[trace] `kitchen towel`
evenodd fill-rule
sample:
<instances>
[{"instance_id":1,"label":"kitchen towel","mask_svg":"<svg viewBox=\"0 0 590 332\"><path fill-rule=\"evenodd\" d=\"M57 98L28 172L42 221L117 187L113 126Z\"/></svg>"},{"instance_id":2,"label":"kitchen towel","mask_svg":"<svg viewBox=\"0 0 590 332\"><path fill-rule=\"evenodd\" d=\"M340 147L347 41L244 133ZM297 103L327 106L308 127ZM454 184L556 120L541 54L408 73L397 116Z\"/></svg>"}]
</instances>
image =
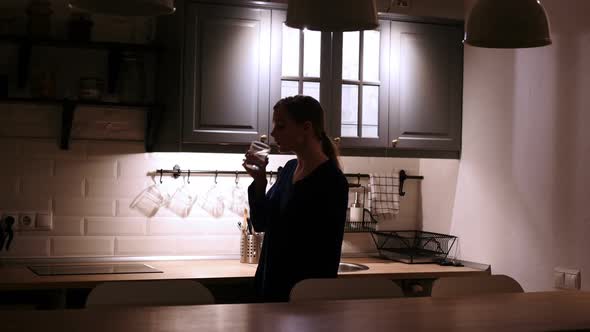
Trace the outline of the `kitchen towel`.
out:
<instances>
[{"instance_id":1,"label":"kitchen towel","mask_svg":"<svg viewBox=\"0 0 590 332\"><path fill-rule=\"evenodd\" d=\"M395 173L385 174L375 173L371 173L369 182L370 188L370 193L371 213L376 216L389 214L394 215L399 214L399 176Z\"/></svg>"}]
</instances>

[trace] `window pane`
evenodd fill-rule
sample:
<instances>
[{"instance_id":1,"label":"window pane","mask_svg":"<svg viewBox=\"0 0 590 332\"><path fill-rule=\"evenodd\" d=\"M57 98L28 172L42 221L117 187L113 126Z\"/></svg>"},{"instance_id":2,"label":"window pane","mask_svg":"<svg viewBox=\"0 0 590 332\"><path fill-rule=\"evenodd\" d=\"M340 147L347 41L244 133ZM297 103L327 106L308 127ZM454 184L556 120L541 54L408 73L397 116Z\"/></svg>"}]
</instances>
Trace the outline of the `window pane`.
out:
<instances>
[{"instance_id":1,"label":"window pane","mask_svg":"<svg viewBox=\"0 0 590 332\"><path fill-rule=\"evenodd\" d=\"M320 83L314 82L303 82L303 94L306 95L310 96L314 98L319 101L320 101Z\"/></svg>"},{"instance_id":2,"label":"window pane","mask_svg":"<svg viewBox=\"0 0 590 332\"><path fill-rule=\"evenodd\" d=\"M281 86L281 98L284 98L289 96L293 96L298 94L298 82L296 81L282 81Z\"/></svg>"},{"instance_id":3,"label":"window pane","mask_svg":"<svg viewBox=\"0 0 590 332\"><path fill-rule=\"evenodd\" d=\"M343 32L343 49L342 78L352 80L358 80L359 66L359 47L360 41L359 37L360 35L358 31L353 32Z\"/></svg>"},{"instance_id":4,"label":"window pane","mask_svg":"<svg viewBox=\"0 0 590 332\"><path fill-rule=\"evenodd\" d=\"M358 137L358 86L354 85L342 85L342 103L341 105L342 111L341 124L342 122L341 133L341 137Z\"/></svg>"},{"instance_id":5,"label":"window pane","mask_svg":"<svg viewBox=\"0 0 590 332\"><path fill-rule=\"evenodd\" d=\"M378 126L379 94L379 86L363 86L362 105L362 119L363 125L361 137L377 137L377 131L372 127L376 128ZM365 126L368 126L367 130L365 130Z\"/></svg>"},{"instance_id":6,"label":"window pane","mask_svg":"<svg viewBox=\"0 0 590 332\"><path fill-rule=\"evenodd\" d=\"M364 31L363 50L363 81L368 81L377 82L379 81L380 41L380 32L375 30L368 30Z\"/></svg>"},{"instance_id":7,"label":"window pane","mask_svg":"<svg viewBox=\"0 0 590 332\"><path fill-rule=\"evenodd\" d=\"M304 30L304 77L314 77L319 78L320 76L321 42L321 31L316 31Z\"/></svg>"},{"instance_id":8,"label":"window pane","mask_svg":"<svg viewBox=\"0 0 590 332\"><path fill-rule=\"evenodd\" d=\"M299 76L299 56L300 34L300 30L291 28L283 24L282 39L283 37L282 46L282 76Z\"/></svg>"},{"instance_id":9,"label":"window pane","mask_svg":"<svg viewBox=\"0 0 590 332\"><path fill-rule=\"evenodd\" d=\"M362 137L378 138L378 126L373 126L363 125L362 128Z\"/></svg>"},{"instance_id":10,"label":"window pane","mask_svg":"<svg viewBox=\"0 0 590 332\"><path fill-rule=\"evenodd\" d=\"M354 125L345 125L343 124L341 128L341 137L358 137L358 128L356 124Z\"/></svg>"}]
</instances>

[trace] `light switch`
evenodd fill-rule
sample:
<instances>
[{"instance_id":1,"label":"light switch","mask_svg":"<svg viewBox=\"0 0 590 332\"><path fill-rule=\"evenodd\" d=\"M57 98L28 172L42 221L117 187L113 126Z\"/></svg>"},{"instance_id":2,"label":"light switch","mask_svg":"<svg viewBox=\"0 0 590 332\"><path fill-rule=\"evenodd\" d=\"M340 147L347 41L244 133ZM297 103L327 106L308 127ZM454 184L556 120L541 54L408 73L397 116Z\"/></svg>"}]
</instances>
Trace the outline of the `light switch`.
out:
<instances>
[{"instance_id":1,"label":"light switch","mask_svg":"<svg viewBox=\"0 0 590 332\"><path fill-rule=\"evenodd\" d=\"M554 284L556 288L568 289L571 290L579 290L581 287L581 274L579 269L575 269L559 267L555 267L554 270Z\"/></svg>"},{"instance_id":2,"label":"light switch","mask_svg":"<svg viewBox=\"0 0 590 332\"><path fill-rule=\"evenodd\" d=\"M52 214L50 213L37 213L36 217L36 229L41 230L51 230L52 228Z\"/></svg>"},{"instance_id":3,"label":"light switch","mask_svg":"<svg viewBox=\"0 0 590 332\"><path fill-rule=\"evenodd\" d=\"M580 289L578 279L579 275L577 274L565 274L564 285L566 289L574 289L578 290Z\"/></svg>"},{"instance_id":4,"label":"light switch","mask_svg":"<svg viewBox=\"0 0 590 332\"><path fill-rule=\"evenodd\" d=\"M557 288L564 288L565 284L565 275L563 272L555 271L554 272L554 287Z\"/></svg>"}]
</instances>

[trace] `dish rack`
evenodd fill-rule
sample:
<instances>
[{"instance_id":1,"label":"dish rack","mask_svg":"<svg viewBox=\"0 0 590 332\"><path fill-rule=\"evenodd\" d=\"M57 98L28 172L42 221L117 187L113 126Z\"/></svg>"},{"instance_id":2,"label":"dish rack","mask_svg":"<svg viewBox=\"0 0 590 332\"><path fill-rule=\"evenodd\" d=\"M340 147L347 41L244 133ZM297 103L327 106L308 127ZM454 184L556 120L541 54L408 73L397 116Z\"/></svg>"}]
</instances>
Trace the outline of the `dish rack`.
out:
<instances>
[{"instance_id":1,"label":"dish rack","mask_svg":"<svg viewBox=\"0 0 590 332\"><path fill-rule=\"evenodd\" d=\"M372 231L371 234L377 248L381 257L388 259L411 264L420 263L431 263L445 260L458 237L455 236L431 232L412 230L407 230L403 231Z\"/></svg>"},{"instance_id":2,"label":"dish rack","mask_svg":"<svg viewBox=\"0 0 590 332\"><path fill-rule=\"evenodd\" d=\"M374 218L369 209L363 208L363 220L356 222L350 221L350 210L347 211L347 216L344 231L350 233L370 232L376 230L377 220Z\"/></svg>"}]
</instances>

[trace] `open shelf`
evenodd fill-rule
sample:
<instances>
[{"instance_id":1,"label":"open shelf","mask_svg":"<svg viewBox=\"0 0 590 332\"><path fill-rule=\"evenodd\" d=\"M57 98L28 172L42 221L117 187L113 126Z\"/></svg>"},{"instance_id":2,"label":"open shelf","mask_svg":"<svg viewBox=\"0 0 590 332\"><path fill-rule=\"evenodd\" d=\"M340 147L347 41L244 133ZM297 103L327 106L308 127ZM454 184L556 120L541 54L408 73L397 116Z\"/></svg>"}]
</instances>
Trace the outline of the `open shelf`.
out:
<instances>
[{"instance_id":1,"label":"open shelf","mask_svg":"<svg viewBox=\"0 0 590 332\"><path fill-rule=\"evenodd\" d=\"M84 42L62 40L46 39L32 38L21 36L12 36L2 35L0 38L0 43L24 44L25 43L36 46L40 46L60 48L85 49L106 50L116 49L143 52L156 52L160 49L158 46L151 44L124 43L114 42L96 42L92 41Z\"/></svg>"},{"instance_id":2,"label":"open shelf","mask_svg":"<svg viewBox=\"0 0 590 332\"><path fill-rule=\"evenodd\" d=\"M150 108L156 105L152 103L128 103L97 101L86 100L64 99L38 98L12 97L6 97L4 98L0 98L0 103L34 103L62 105L65 102L70 102L74 103L78 105L97 106L104 107L117 107L140 108Z\"/></svg>"},{"instance_id":3,"label":"open shelf","mask_svg":"<svg viewBox=\"0 0 590 332\"><path fill-rule=\"evenodd\" d=\"M138 108L144 108L146 112L146 129L144 141L146 152L152 152L155 142L155 137L160 118L162 107L155 104L147 103L120 103L97 101L74 100L66 99L32 98L21 98L9 97L7 98L0 98L0 103L46 104L55 105L59 105L62 109L60 143L60 148L64 150L68 150L70 141L72 126L76 109L80 106L86 106Z\"/></svg>"}]
</instances>

